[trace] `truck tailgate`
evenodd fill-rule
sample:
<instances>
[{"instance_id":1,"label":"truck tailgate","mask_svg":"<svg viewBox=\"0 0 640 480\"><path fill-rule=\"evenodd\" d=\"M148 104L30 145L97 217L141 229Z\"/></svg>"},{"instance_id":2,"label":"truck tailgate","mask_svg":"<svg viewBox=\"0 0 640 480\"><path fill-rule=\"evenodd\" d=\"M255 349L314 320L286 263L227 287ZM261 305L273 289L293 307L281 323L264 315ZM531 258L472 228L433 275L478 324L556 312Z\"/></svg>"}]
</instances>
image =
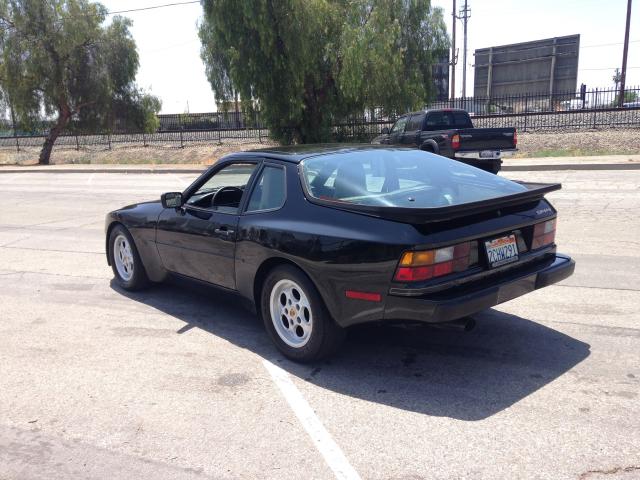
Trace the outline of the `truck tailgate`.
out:
<instances>
[{"instance_id":1,"label":"truck tailgate","mask_svg":"<svg viewBox=\"0 0 640 480\"><path fill-rule=\"evenodd\" d=\"M481 150L510 149L515 148L514 140L515 128L474 128L472 129L464 129L458 130L460 137L460 146L458 151Z\"/></svg>"}]
</instances>

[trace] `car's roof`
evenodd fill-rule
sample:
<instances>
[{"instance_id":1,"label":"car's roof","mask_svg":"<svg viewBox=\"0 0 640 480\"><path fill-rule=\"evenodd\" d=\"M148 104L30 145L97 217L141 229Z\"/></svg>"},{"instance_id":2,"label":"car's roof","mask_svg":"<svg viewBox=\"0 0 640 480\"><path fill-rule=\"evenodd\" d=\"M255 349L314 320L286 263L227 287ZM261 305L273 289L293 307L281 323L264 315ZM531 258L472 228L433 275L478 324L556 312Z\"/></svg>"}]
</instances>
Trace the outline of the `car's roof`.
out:
<instances>
[{"instance_id":1,"label":"car's roof","mask_svg":"<svg viewBox=\"0 0 640 480\"><path fill-rule=\"evenodd\" d=\"M225 160L236 158L268 158L297 163L308 157L330 154L346 154L352 152L383 149L388 150L416 150L412 149L385 145L359 144L305 144L303 145L296 145L273 147L233 153L224 157Z\"/></svg>"}]
</instances>

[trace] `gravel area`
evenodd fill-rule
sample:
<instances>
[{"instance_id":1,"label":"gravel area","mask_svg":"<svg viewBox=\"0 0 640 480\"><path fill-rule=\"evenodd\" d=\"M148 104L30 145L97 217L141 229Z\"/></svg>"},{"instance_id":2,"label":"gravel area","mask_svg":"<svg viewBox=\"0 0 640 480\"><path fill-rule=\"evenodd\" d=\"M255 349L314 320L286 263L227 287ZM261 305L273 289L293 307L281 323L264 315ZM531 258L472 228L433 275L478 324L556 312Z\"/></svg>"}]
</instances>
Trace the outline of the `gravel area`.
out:
<instances>
[{"instance_id":1,"label":"gravel area","mask_svg":"<svg viewBox=\"0 0 640 480\"><path fill-rule=\"evenodd\" d=\"M51 158L51 164L211 164L223 156L233 152L267 147L273 145L273 142L263 140L262 143L254 142L227 145L203 144L186 144L184 149L173 146L159 146L155 145L147 147L119 145L111 150L82 148L78 150L65 148L61 149L54 149ZM23 147L20 153L5 147L0 150L0 165L37 165L40 147Z\"/></svg>"},{"instance_id":2,"label":"gravel area","mask_svg":"<svg viewBox=\"0 0 640 480\"><path fill-rule=\"evenodd\" d=\"M52 163L57 164L210 164L228 153L277 145L273 142L262 138L262 143L254 139L223 140L224 144L197 142L185 142L185 148L179 148L179 143L153 144L142 148L139 143L114 143L111 150L104 146L81 146L77 151L73 146L65 145L55 148L52 157ZM640 129L624 129L590 130L539 133L519 132L518 139L519 157L547 157L631 154L640 154ZM13 146L5 142L0 145L0 165L28 165L37 164L40 146L36 145L21 146L21 150L18 154Z\"/></svg>"},{"instance_id":3,"label":"gravel area","mask_svg":"<svg viewBox=\"0 0 640 480\"><path fill-rule=\"evenodd\" d=\"M640 129L609 129L608 130L532 133L518 133L518 139L519 157L560 156L578 156L624 154L640 154Z\"/></svg>"}]
</instances>

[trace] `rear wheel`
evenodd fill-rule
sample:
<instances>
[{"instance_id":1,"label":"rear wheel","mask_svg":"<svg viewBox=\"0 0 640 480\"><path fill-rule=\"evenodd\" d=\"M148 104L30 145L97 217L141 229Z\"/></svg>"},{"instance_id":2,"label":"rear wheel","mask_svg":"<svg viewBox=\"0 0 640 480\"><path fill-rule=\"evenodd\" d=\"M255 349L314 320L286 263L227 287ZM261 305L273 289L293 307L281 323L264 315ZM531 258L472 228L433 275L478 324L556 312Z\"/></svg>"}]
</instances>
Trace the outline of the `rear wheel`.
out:
<instances>
[{"instance_id":1,"label":"rear wheel","mask_svg":"<svg viewBox=\"0 0 640 480\"><path fill-rule=\"evenodd\" d=\"M266 330L277 347L286 357L299 362L310 362L324 358L336 351L344 338L344 330L336 324L329 314L316 288L303 272L291 266L282 266L275 269L267 276L261 295L261 311Z\"/></svg>"},{"instance_id":2,"label":"rear wheel","mask_svg":"<svg viewBox=\"0 0 640 480\"><path fill-rule=\"evenodd\" d=\"M132 237L128 231L123 226L119 225L112 229L109 238L109 258L116 282L123 288L127 290L137 290L143 288L148 285L148 278Z\"/></svg>"}]
</instances>

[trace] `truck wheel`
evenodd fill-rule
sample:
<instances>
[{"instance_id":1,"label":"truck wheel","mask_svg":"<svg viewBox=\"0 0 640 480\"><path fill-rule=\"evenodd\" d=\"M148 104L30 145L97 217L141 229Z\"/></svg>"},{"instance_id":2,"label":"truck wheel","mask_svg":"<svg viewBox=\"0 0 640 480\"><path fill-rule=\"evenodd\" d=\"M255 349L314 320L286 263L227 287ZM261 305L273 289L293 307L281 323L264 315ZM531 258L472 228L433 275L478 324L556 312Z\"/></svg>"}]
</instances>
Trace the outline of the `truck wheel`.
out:
<instances>
[{"instance_id":1,"label":"truck wheel","mask_svg":"<svg viewBox=\"0 0 640 480\"><path fill-rule=\"evenodd\" d=\"M270 272L265 281L261 296L261 312L265 327L271 339L279 350L288 358L298 362L312 362L327 357L336 351L344 339L345 331L335 323L329 314L316 288L304 273L296 268L287 265L276 268Z\"/></svg>"}]
</instances>

